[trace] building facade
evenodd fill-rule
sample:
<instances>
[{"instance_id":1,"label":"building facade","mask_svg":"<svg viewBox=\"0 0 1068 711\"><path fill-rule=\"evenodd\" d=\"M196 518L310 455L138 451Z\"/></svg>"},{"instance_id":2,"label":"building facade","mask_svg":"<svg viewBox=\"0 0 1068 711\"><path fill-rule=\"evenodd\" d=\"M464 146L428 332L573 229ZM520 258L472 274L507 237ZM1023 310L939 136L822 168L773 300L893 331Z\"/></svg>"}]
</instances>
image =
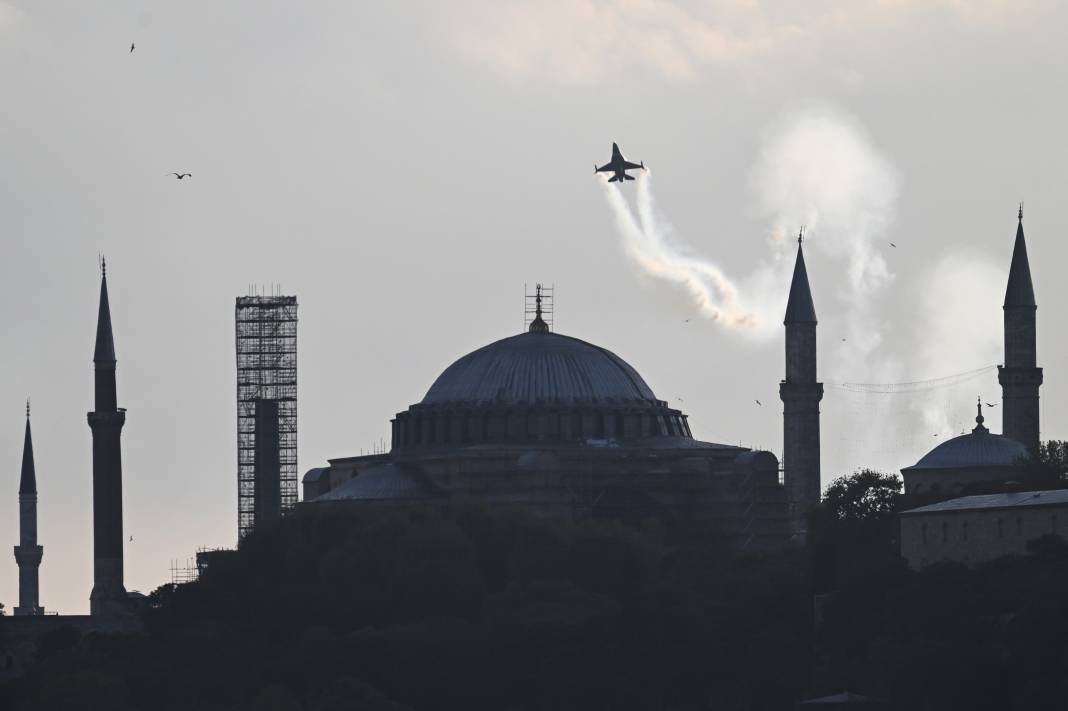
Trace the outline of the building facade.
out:
<instances>
[{"instance_id":1,"label":"building facade","mask_svg":"<svg viewBox=\"0 0 1068 711\"><path fill-rule=\"evenodd\" d=\"M363 506L448 505L467 502L555 516L633 520L656 517L704 521L722 533L725 541L740 548L781 543L789 537L785 491L779 480L777 459L772 453L695 440L686 415L658 398L637 371L621 358L600 346L549 331L539 311L526 332L492 343L457 360L440 374L422 400L396 415L392 421L392 445L390 453L341 458L308 472L304 479L305 505L340 504Z\"/></svg>"},{"instance_id":2,"label":"building facade","mask_svg":"<svg viewBox=\"0 0 1068 711\"><path fill-rule=\"evenodd\" d=\"M1027 553L1028 543L1050 534L1064 537L1068 529L1068 490L1051 490L961 497L905 511L900 514L901 539L901 553L911 567L918 569L934 563L949 561L972 565L1007 555L1021 555Z\"/></svg>"}]
</instances>

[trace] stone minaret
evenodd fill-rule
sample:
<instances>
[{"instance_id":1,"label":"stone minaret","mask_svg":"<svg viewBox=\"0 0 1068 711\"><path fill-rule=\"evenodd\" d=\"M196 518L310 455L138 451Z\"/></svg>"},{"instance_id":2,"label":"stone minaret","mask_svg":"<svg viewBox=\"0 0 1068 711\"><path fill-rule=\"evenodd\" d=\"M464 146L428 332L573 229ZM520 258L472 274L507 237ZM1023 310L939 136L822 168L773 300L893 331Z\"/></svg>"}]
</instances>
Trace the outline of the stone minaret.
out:
<instances>
[{"instance_id":1,"label":"stone minaret","mask_svg":"<svg viewBox=\"0 0 1068 711\"><path fill-rule=\"evenodd\" d=\"M95 410L87 415L93 442L94 582L90 602L90 613L95 616L121 615L127 612L127 596L123 581L122 487L120 436L125 419L125 410L117 407L116 386L116 361L106 279L106 263L102 275L94 359L95 373Z\"/></svg>"},{"instance_id":2,"label":"stone minaret","mask_svg":"<svg viewBox=\"0 0 1068 711\"><path fill-rule=\"evenodd\" d=\"M1003 394L1003 434L1024 444L1032 451L1037 451L1040 431L1039 388L1043 381L1042 369L1036 366L1036 305L1022 224L1022 205L1018 215L1019 220L1004 303L1004 365L999 367L999 379Z\"/></svg>"},{"instance_id":3,"label":"stone minaret","mask_svg":"<svg viewBox=\"0 0 1068 711\"><path fill-rule=\"evenodd\" d=\"M817 381L817 344L816 333L817 321L809 285L800 236L799 244L784 322L785 332L786 375L780 386L780 397L784 404L784 438L783 457L784 479L789 505L790 523L795 539L804 540L807 532L806 517L809 509L820 502L820 447L819 404L823 395L823 384Z\"/></svg>"},{"instance_id":4,"label":"stone minaret","mask_svg":"<svg viewBox=\"0 0 1068 711\"><path fill-rule=\"evenodd\" d=\"M44 611L39 604L39 568L43 555L43 547L37 543L37 494L30 422L30 408L27 400L24 446L19 491L20 525L19 545L14 547L14 553L19 569L19 604L13 611L14 615L41 615Z\"/></svg>"}]
</instances>

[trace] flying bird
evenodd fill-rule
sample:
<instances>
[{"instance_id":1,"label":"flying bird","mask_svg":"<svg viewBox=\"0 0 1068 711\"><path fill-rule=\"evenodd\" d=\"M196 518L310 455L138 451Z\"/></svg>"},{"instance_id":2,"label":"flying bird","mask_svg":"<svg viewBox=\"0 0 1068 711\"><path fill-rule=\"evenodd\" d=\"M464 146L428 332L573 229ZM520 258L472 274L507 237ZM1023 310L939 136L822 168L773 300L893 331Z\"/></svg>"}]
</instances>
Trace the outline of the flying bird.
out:
<instances>
[{"instance_id":1,"label":"flying bird","mask_svg":"<svg viewBox=\"0 0 1068 711\"><path fill-rule=\"evenodd\" d=\"M179 180L181 180L186 177L191 177L191 173L183 173L173 172L168 174L169 175L173 175Z\"/></svg>"},{"instance_id":2,"label":"flying bird","mask_svg":"<svg viewBox=\"0 0 1068 711\"><path fill-rule=\"evenodd\" d=\"M994 404L987 402L985 404L988 408L992 408L997 407L997 404Z\"/></svg>"},{"instance_id":3,"label":"flying bird","mask_svg":"<svg viewBox=\"0 0 1068 711\"><path fill-rule=\"evenodd\" d=\"M889 243L891 247L896 248L896 244L892 242Z\"/></svg>"},{"instance_id":4,"label":"flying bird","mask_svg":"<svg viewBox=\"0 0 1068 711\"><path fill-rule=\"evenodd\" d=\"M131 43L129 51L131 53L133 52L135 48L135 44L133 43Z\"/></svg>"},{"instance_id":5,"label":"flying bird","mask_svg":"<svg viewBox=\"0 0 1068 711\"><path fill-rule=\"evenodd\" d=\"M129 538L129 542L133 542L134 539L132 535Z\"/></svg>"},{"instance_id":6,"label":"flying bird","mask_svg":"<svg viewBox=\"0 0 1068 711\"><path fill-rule=\"evenodd\" d=\"M755 401L758 406L762 406L762 404L757 398Z\"/></svg>"}]
</instances>

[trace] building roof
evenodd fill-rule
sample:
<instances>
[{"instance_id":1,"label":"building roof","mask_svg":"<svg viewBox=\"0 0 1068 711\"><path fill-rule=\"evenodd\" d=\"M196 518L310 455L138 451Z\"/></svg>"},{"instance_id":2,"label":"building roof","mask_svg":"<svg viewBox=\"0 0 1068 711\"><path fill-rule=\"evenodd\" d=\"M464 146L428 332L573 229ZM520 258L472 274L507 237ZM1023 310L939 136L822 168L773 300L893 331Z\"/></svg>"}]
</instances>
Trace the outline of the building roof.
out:
<instances>
[{"instance_id":1,"label":"building roof","mask_svg":"<svg viewBox=\"0 0 1068 711\"><path fill-rule=\"evenodd\" d=\"M799 242L795 264L784 321L784 324L799 323L817 323L816 315L810 289L802 246Z\"/></svg>"},{"instance_id":2,"label":"building roof","mask_svg":"<svg viewBox=\"0 0 1068 711\"><path fill-rule=\"evenodd\" d=\"M112 363L116 361L106 277L106 271L102 276L99 303L98 319L94 357L94 363Z\"/></svg>"},{"instance_id":3,"label":"building roof","mask_svg":"<svg viewBox=\"0 0 1068 711\"><path fill-rule=\"evenodd\" d=\"M1005 493L961 497L905 511L901 514L931 513L993 509L1020 508L1060 505L1068 505L1068 489L1056 490Z\"/></svg>"},{"instance_id":4,"label":"building roof","mask_svg":"<svg viewBox=\"0 0 1068 711\"><path fill-rule=\"evenodd\" d=\"M393 463L383 463L368 468L359 472L355 477L315 499L317 501L362 500L366 501L407 500L418 500L432 498L435 494L433 488L421 478Z\"/></svg>"},{"instance_id":5,"label":"building roof","mask_svg":"<svg viewBox=\"0 0 1068 711\"><path fill-rule=\"evenodd\" d=\"M19 490L19 494L36 494L35 468L29 414L29 406L27 403L27 415L25 427L24 444Z\"/></svg>"},{"instance_id":6,"label":"building roof","mask_svg":"<svg viewBox=\"0 0 1068 711\"><path fill-rule=\"evenodd\" d=\"M915 465L906 468L901 471L910 471L936 469L954 469L984 467L1008 467L1020 465L1021 460L1029 459L1030 455L1025 445L1006 436L992 433L983 425L983 419L980 403L976 426L970 433L953 438L937 446L920 459Z\"/></svg>"},{"instance_id":7,"label":"building roof","mask_svg":"<svg viewBox=\"0 0 1068 711\"><path fill-rule=\"evenodd\" d=\"M567 403L572 404L657 402L656 396L642 378L630 365L610 351L578 339L555 333L531 331L497 341L464 356L445 369L431 386L421 404L425 405L493 403L499 404Z\"/></svg>"},{"instance_id":8,"label":"building roof","mask_svg":"<svg viewBox=\"0 0 1068 711\"><path fill-rule=\"evenodd\" d=\"M1032 307L1036 306L1022 222L1022 205L1019 214L1019 220L1011 263L1004 304L1004 308L1019 307Z\"/></svg>"},{"instance_id":9,"label":"building roof","mask_svg":"<svg viewBox=\"0 0 1068 711\"><path fill-rule=\"evenodd\" d=\"M308 470L304 475L302 479L302 483L319 483L328 473L331 467L317 467Z\"/></svg>"}]
</instances>

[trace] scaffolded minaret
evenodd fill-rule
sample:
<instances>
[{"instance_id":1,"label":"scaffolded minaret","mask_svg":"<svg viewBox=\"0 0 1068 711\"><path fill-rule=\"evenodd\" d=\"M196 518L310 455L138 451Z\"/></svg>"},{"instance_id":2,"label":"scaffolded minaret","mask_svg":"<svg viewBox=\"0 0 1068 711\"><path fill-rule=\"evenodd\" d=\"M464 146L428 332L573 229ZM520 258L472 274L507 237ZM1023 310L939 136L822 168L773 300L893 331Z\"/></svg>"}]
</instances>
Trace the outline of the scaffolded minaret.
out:
<instances>
[{"instance_id":1,"label":"scaffolded minaret","mask_svg":"<svg viewBox=\"0 0 1068 711\"><path fill-rule=\"evenodd\" d=\"M19 545L14 547L14 553L19 569L19 605L13 609L14 614L18 616L43 614L44 610L39 604L39 568L43 555L43 547L37 543L37 496L33 450L30 423L30 406L27 400L24 445L19 491L20 527Z\"/></svg>"},{"instance_id":2,"label":"scaffolded minaret","mask_svg":"<svg viewBox=\"0 0 1068 711\"><path fill-rule=\"evenodd\" d=\"M802 245L799 235L797 254L785 317L785 346L786 376L780 385L780 396L784 406L784 439L783 456L784 482L787 492L791 530L797 539L803 540L807 533L807 513L820 499L820 441L819 404L823 395L823 384L817 381L817 321L808 280Z\"/></svg>"},{"instance_id":3,"label":"scaffolded minaret","mask_svg":"<svg viewBox=\"0 0 1068 711\"><path fill-rule=\"evenodd\" d=\"M1039 388L1043 381L1043 370L1037 366L1036 331L1036 305L1022 223L1022 204L1018 214L1018 224L1003 309L1004 315L1004 365L999 368L999 379L1003 393L1003 434L1025 445L1033 452L1038 449L1040 428Z\"/></svg>"},{"instance_id":4,"label":"scaffolded minaret","mask_svg":"<svg viewBox=\"0 0 1068 711\"><path fill-rule=\"evenodd\" d=\"M94 581L89 602L92 616L108 616L123 615L128 611L127 596L123 581L121 432L125 419L125 410L117 407L116 384L116 361L107 287L106 264L103 264L94 360L95 374L95 410L87 415L93 441Z\"/></svg>"}]
</instances>

